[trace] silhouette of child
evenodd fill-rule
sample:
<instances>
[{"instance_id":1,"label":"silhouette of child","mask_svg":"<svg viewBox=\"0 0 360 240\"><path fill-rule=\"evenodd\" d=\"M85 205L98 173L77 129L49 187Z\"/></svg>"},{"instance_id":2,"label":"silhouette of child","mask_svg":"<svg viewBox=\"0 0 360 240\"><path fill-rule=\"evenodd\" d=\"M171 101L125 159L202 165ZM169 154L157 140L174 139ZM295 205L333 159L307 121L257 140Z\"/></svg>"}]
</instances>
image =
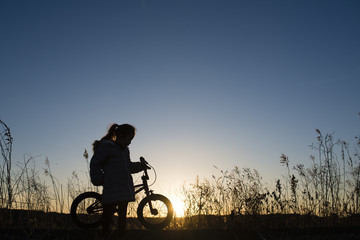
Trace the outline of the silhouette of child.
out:
<instances>
[{"instance_id":1,"label":"silhouette of child","mask_svg":"<svg viewBox=\"0 0 360 240\"><path fill-rule=\"evenodd\" d=\"M136 133L136 129L132 125L126 124L119 125L117 124L112 124L108 130L107 134L100 140L96 140L93 144L94 153L91 159L90 166L90 174L91 182L96 186L103 186L102 202L103 206L103 215L102 232L104 236L109 234L114 213L118 212L118 229L120 236L124 236L126 232L126 219L128 202L135 200L133 181L131 174L142 171L146 166L139 162L131 162L129 150L128 146L129 146Z\"/></svg>"}]
</instances>

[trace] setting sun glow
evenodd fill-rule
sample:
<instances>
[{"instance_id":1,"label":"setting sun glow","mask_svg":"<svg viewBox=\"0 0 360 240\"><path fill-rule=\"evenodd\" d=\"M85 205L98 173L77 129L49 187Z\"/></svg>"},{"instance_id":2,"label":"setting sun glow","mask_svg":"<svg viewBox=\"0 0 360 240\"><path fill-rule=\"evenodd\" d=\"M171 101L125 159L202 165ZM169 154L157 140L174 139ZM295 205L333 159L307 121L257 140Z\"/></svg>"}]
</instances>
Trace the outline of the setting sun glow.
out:
<instances>
[{"instance_id":1,"label":"setting sun glow","mask_svg":"<svg viewBox=\"0 0 360 240\"><path fill-rule=\"evenodd\" d=\"M175 216L178 217L183 217L185 212L185 207L184 203L181 199L177 198L173 198L171 201L174 209Z\"/></svg>"}]
</instances>

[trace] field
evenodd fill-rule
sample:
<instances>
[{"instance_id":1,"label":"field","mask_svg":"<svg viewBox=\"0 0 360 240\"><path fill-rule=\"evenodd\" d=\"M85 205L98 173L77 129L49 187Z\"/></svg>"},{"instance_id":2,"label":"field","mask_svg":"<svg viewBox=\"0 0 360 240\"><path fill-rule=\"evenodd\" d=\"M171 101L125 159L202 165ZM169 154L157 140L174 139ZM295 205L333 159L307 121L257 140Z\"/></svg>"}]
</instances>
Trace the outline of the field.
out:
<instances>
[{"instance_id":1,"label":"field","mask_svg":"<svg viewBox=\"0 0 360 240\"><path fill-rule=\"evenodd\" d=\"M209 179L196 178L194 183L182 187L178 197L184 205L183 217L173 219L169 226L162 231L146 231L136 219L136 208L142 198L139 195L134 203L129 204L128 227L129 232L128 239L188 239L232 239L236 240L249 239L360 239L360 137L356 137L356 146L354 150L348 142L335 140L332 134L323 134L317 129L317 141L310 146L318 154L310 156L310 165L292 164L285 154L280 154L280 163L284 166L285 174L270 185L264 182L259 172L254 169L236 167L232 170L219 170L219 174ZM89 160L87 151L83 152L87 168L85 182L81 181L78 173L74 172L65 185L58 180L52 173L49 159L45 161L44 177L36 167L35 157L26 155L23 162L12 168L11 151L13 142L8 128L0 138L3 160L0 164L0 239L16 240L21 239L87 239L91 240L101 239L98 229L86 230L75 227L68 213L71 203L78 194L87 191L101 192L99 188L92 186L88 174Z\"/></svg>"},{"instance_id":2,"label":"field","mask_svg":"<svg viewBox=\"0 0 360 240\"><path fill-rule=\"evenodd\" d=\"M208 240L227 239L231 240L252 239L257 239L261 240L268 239L354 239L360 239L360 216L355 216L352 218L341 219L331 218L318 218L306 216L288 215L269 215L265 216L238 216L231 222L226 217L208 216L195 217L192 219L193 225L183 230L185 219L181 218L174 219L167 229L160 231L151 231L143 229L136 219L132 218L128 218L128 234L127 239L147 239L166 240L170 239L175 240L185 239L190 240L194 239L199 240L204 239ZM71 217L67 214L51 213L47 213L40 211L31 211L0 209L0 238L4 240L47 239L58 240L68 240L77 239L94 240L101 239L100 229L93 229L87 230L79 228L73 224ZM116 235L116 228L113 233Z\"/></svg>"}]
</instances>

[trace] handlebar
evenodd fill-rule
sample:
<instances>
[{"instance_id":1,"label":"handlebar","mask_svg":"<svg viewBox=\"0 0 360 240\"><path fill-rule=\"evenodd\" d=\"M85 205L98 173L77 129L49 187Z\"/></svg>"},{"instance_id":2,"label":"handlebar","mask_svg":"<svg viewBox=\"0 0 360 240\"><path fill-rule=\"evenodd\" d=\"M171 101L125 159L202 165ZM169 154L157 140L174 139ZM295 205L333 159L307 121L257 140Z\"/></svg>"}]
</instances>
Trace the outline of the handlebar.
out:
<instances>
[{"instance_id":1,"label":"handlebar","mask_svg":"<svg viewBox=\"0 0 360 240\"><path fill-rule=\"evenodd\" d=\"M148 162L143 158L145 157L140 157L140 162L144 164L148 165Z\"/></svg>"},{"instance_id":2,"label":"handlebar","mask_svg":"<svg viewBox=\"0 0 360 240\"><path fill-rule=\"evenodd\" d=\"M143 181L145 181L149 180L148 172L146 171L151 168L154 173L154 181L150 184L148 185L151 186L155 183L157 179L157 175L155 169L146 161L144 157L140 157L140 162L145 166L143 170L144 173L142 177L141 177Z\"/></svg>"},{"instance_id":3,"label":"handlebar","mask_svg":"<svg viewBox=\"0 0 360 240\"><path fill-rule=\"evenodd\" d=\"M148 162L143 158L145 157L140 157L140 161L144 166L148 166L149 165ZM143 177L147 180L149 180L149 177L147 172L147 168L145 167L143 171L144 171L144 176Z\"/></svg>"}]
</instances>

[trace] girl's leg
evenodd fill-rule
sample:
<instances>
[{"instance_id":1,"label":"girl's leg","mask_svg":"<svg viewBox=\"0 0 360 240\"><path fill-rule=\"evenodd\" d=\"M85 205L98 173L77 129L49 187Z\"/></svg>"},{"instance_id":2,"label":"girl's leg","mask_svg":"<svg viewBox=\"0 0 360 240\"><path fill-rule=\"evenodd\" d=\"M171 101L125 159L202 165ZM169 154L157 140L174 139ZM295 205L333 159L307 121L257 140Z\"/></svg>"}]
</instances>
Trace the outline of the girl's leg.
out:
<instances>
[{"instance_id":1,"label":"girl's leg","mask_svg":"<svg viewBox=\"0 0 360 240\"><path fill-rule=\"evenodd\" d=\"M112 223L113 219L113 214L115 213L116 209L116 203L110 203L108 204L104 204L103 207L103 217L102 228L102 232L104 236L110 233L110 227Z\"/></svg>"},{"instance_id":2,"label":"girl's leg","mask_svg":"<svg viewBox=\"0 0 360 240\"><path fill-rule=\"evenodd\" d=\"M119 203L118 204L118 226L119 234L120 236L124 236L126 233L126 223L127 209L128 203L127 201L123 201Z\"/></svg>"}]
</instances>

